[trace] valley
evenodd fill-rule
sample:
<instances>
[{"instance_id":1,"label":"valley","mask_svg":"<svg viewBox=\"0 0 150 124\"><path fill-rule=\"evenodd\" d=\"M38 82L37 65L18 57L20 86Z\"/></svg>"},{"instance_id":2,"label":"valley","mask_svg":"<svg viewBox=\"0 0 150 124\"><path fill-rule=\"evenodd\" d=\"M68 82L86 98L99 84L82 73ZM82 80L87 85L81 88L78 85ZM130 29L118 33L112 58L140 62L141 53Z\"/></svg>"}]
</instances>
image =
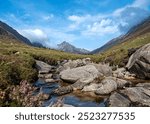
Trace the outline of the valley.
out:
<instances>
[{"instance_id":1,"label":"valley","mask_svg":"<svg viewBox=\"0 0 150 124\"><path fill-rule=\"evenodd\" d=\"M42 47L36 47L28 42L29 43L24 42L24 38L22 39L18 38L18 33L11 28L8 29L4 26L0 26L0 106L32 106L67 107L86 107L123 106L129 107L134 106L150 106L149 98L150 78L150 59L150 34L149 30L138 36L131 38L127 39L125 42L121 42L106 50L97 54L75 54L73 51L72 53Z\"/></svg>"}]
</instances>

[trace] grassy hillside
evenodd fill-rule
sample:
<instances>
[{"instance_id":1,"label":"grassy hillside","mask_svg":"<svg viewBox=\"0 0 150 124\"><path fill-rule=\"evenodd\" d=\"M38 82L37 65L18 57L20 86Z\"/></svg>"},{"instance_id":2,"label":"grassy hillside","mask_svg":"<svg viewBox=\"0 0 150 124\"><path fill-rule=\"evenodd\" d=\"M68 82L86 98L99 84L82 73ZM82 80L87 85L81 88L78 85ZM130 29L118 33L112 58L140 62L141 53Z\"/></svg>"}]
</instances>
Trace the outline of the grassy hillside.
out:
<instances>
[{"instance_id":1,"label":"grassy hillside","mask_svg":"<svg viewBox=\"0 0 150 124\"><path fill-rule=\"evenodd\" d=\"M125 42L119 44L109 49L103 53L101 53L100 60L107 62L110 62L111 65L119 65L121 66L123 61L124 61L125 58L128 58L128 50L132 48L138 48L148 43L150 43L150 33L147 33L147 34L140 36L134 39L134 38L131 39Z\"/></svg>"},{"instance_id":2,"label":"grassy hillside","mask_svg":"<svg viewBox=\"0 0 150 124\"><path fill-rule=\"evenodd\" d=\"M34 82L34 81L37 77L37 72L35 68L35 59L41 60L50 64L55 65L57 64L57 61L61 61L65 59L75 59L89 57L93 59L93 61L99 61L99 59L100 58L96 57L100 55L95 56L89 55L91 56L85 55L80 55L67 53L54 50L50 50L45 48L39 48L28 46L24 44L18 42L14 39L6 38L0 38L0 87L1 89L5 89L8 85L14 84L18 84L21 80L27 80L30 82Z\"/></svg>"}]
</instances>

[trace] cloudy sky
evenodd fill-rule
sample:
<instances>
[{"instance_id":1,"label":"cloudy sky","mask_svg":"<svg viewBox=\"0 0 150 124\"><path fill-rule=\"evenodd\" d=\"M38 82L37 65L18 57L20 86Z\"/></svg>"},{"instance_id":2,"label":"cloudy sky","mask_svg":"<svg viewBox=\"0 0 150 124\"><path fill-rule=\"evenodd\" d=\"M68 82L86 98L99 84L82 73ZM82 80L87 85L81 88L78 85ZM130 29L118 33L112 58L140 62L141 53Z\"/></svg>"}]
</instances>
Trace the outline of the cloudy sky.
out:
<instances>
[{"instance_id":1,"label":"cloudy sky","mask_svg":"<svg viewBox=\"0 0 150 124\"><path fill-rule=\"evenodd\" d=\"M8 24L14 28L20 33L25 36L33 42L39 42L44 44L50 47L50 46L55 47L59 43L63 41L69 42L77 47L84 48L89 49L87 50L92 50L99 47L103 45L111 39L120 35L128 31L130 27L134 26L142 20L150 16L150 0L0 0L0 19Z\"/></svg>"}]
</instances>

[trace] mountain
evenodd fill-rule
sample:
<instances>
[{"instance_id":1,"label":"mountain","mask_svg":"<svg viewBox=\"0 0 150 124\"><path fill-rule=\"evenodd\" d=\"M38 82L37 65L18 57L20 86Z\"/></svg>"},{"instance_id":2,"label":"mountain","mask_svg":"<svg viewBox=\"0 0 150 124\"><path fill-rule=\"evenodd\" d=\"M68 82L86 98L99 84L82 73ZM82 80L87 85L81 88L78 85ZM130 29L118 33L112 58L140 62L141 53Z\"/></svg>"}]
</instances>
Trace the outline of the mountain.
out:
<instances>
[{"instance_id":1,"label":"mountain","mask_svg":"<svg viewBox=\"0 0 150 124\"><path fill-rule=\"evenodd\" d=\"M5 23L1 21L0 22L0 36L2 37L3 36L4 37L5 36L16 39L23 43L30 45L32 45L32 43L26 38L20 34L14 29Z\"/></svg>"},{"instance_id":2,"label":"mountain","mask_svg":"<svg viewBox=\"0 0 150 124\"><path fill-rule=\"evenodd\" d=\"M88 54L89 52L89 51L84 49L78 48L77 48L74 46L65 41L57 45L59 47L57 49L62 51L67 52L79 54Z\"/></svg>"},{"instance_id":3,"label":"mountain","mask_svg":"<svg viewBox=\"0 0 150 124\"><path fill-rule=\"evenodd\" d=\"M90 52L90 54L94 54L98 53L103 52L116 45L120 43L125 42L131 39L134 39L140 36L150 32L150 17L144 20L144 21L137 25L132 27L126 34L113 39L108 42L103 46Z\"/></svg>"}]
</instances>

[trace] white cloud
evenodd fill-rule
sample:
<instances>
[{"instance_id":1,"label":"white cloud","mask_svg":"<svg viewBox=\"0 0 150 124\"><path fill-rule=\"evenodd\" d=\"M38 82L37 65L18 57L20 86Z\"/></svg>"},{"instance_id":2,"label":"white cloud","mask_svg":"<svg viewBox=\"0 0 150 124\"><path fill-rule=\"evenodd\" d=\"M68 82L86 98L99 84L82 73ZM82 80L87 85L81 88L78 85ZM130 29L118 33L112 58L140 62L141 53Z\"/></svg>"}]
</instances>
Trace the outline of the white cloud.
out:
<instances>
[{"instance_id":1,"label":"white cloud","mask_svg":"<svg viewBox=\"0 0 150 124\"><path fill-rule=\"evenodd\" d=\"M131 6L134 7L144 8L145 10L149 5L150 7L150 0L135 0Z\"/></svg>"},{"instance_id":2,"label":"white cloud","mask_svg":"<svg viewBox=\"0 0 150 124\"><path fill-rule=\"evenodd\" d=\"M82 30L88 26L86 25L92 24L96 22L98 22L102 19L108 16L109 15L105 16L107 15L99 15L101 14L95 15L88 15L90 14L81 16L76 15L72 15L68 17L68 21L69 19L72 23L68 26L68 31L78 30Z\"/></svg>"},{"instance_id":3,"label":"white cloud","mask_svg":"<svg viewBox=\"0 0 150 124\"><path fill-rule=\"evenodd\" d=\"M46 29L45 27L45 31L48 35L49 33L49 39L54 43L53 46L57 45L57 44L62 42L65 41L70 42L74 42L76 38L77 37L73 34L69 33L54 29L50 28L48 28Z\"/></svg>"},{"instance_id":4,"label":"white cloud","mask_svg":"<svg viewBox=\"0 0 150 124\"><path fill-rule=\"evenodd\" d=\"M55 16L52 14L44 16L43 15L43 19L46 21L52 20L51 19Z\"/></svg>"},{"instance_id":5,"label":"white cloud","mask_svg":"<svg viewBox=\"0 0 150 124\"><path fill-rule=\"evenodd\" d=\"M85 30L81 33L84 35L95 35L102 36L107 34L107 35L116 33L117 32L118 32L117 26L114 25L112 21L113 20L107 19L102 19L101 21L93 23L92 25L88 25L86 30Z\"/></svg>"},{"instance_id":6,"label":"white cloud","mask_svg":"<svg viewBox=\"0 0 150 124\"><path fill-rule=\"evenodd\" d=\"M24 30L19 30L19 34L20 33L24 36L26 37L33 42L41 42L42 43L48 41L49 39L46 33L44 32L40 29L22 29Z\"/></svg>"},{"instance_id":7,"label":"white cloud","mask_svg":"<svg viewBox=\"0 0 150 124\"><path fill-rule=\"evenodd\" d=\"M77 31L77 30L84 36L102 36L114 34L119 34L127 32L131 27L137 24L150 15L150 12L147 10L146 9L149 5L150 7L150 0L136 0L132 3L130 4L118 9L111 13L104 14L90 15L81 15L83 16L73 15L69 16L68 18L72 23L67 27L68 29L68 31Z\"/></svg>"},{"instance_id":8,"label":"white cloud","mask_svg":"<svg viewBox=\"0 0 150 124\"><path fill-rule=\"evenodd\" d=\"M69 31L74 30L81 28L80 26L81 24L86 22L86 19L88 21L91 16L89 15L80 16L76 15L72 15L68 17L68 21L69 20L73 22L68 26L68 29Z\"/></svg>"},{"instance_id":9,"label":"white cloud","mask_svg":"<svg viewBox=\"0 0 150 124\"><path fill-rule=\"evenodd\" d=\"M89 18L90 15L82 16L72 15L67 18L71 21L77 22L75 23L80 23L84 22L87 18Z\"/></svg>"}]
</instances>

